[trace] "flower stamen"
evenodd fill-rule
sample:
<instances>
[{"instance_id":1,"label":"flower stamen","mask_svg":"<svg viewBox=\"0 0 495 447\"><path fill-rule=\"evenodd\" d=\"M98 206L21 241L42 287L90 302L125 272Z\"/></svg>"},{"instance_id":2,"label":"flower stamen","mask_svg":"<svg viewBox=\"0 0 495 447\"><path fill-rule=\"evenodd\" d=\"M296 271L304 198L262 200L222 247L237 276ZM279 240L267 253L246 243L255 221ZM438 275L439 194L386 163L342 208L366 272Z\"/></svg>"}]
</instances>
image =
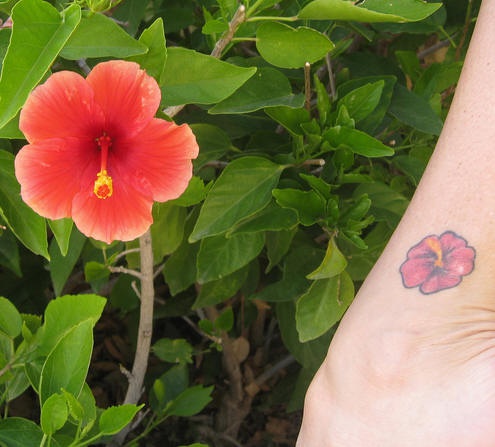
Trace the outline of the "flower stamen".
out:
<instances>
[{"instance_id":1,"label":"flower stamen","mask_svg":"<svg viewBox=\"0 0 495 447\"><path fill-rule=\"evenodd\" d=\"M101 162L100 171L97 173L97 177L94 183L94 194L100 199L105 199L111 197L113 193L113 184L112 177L108 175L107 168L108 152L112 142L110 137L105 133L100 137L96 139L96 144L100 147L101 151Z\"/></svg>"},{"instance_id":2,"label":"flower stamen","mask_svg":"<svg viewBox=\"0 0 495 447\"><path fill-rule=\"evenodd\" d=\"M434 263L434 266L437 267L441 268L444 266L443 261L443 253L440 241L436 238L430 238L426 241L429 248L430 248L437 257L437 258Z\"/></svg>"}]
</instances>

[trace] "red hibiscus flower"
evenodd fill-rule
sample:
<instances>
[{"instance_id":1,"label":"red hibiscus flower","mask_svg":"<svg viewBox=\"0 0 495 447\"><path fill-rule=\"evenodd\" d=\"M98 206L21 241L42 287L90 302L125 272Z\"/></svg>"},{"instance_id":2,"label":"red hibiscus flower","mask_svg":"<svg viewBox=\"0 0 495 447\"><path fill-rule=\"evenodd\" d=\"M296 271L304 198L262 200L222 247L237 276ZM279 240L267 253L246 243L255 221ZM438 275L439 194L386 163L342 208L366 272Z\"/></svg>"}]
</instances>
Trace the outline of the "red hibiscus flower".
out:
<instances>
[{"instance_id":1,"label":"red hibiscus flower","mask_svg":"<svg viewBox=\"0 0 495 447\"><path fill-rule=\"evenodd\" d=\"M418 287L423 294L429 294L457 286L462 281L462 277L471 273L474 268L475 251L473 247L468 246L466 240L453 232L448 231L439 236L433 235L425 237L422 241L410 249L407 255L407 260L401 265L400 270L404 286L408 288Z\"/></svg>"},{"instance_id":2,"label":"red hibiscus flower","mask_svg":"<svg viewBox=\"0 0 495 447\"><path fill-rule=\"evenodd\" d=\"M151 207L154 201L161 202L176 198L185 190L192 175L192 159L197 157L199 147L188 125L178 125L154 117L160 103L161 95L159 84L135 63L123 61L110 61L96 65L86 79L74 72L62 71L51 75L47 81L33 90L20 114L20 127L29 143L20 150L15 161L16 176L21 185L22 199L42 216L52 219L71 217L83 234L108 243L114 240L131 240L143 234L152 223Z\"/></svg>"}]
</instances>

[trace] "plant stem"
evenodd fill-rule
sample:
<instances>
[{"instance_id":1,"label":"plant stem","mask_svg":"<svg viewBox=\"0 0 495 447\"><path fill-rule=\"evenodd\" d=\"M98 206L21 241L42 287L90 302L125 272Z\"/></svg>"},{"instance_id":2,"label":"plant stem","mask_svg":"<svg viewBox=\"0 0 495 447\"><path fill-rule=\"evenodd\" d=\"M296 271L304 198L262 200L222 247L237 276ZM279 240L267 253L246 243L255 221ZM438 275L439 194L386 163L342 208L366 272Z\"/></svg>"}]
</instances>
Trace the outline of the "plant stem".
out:
<instances>
[{"instance_id":1,"label":"plant stem","mask_svg":"<svg viewBox=\"0 0 495 447\"><path fill-rule=\"evenodd\" d=\"M140 254L140 276L141 284L140 299L141 303L140 308L140 315L135 355L132 370L128 376L129 384L123 404L137 404L142 396L144 379L147 369L152 336L153 322L154 284L153 256L151 234L150 229L139 238ZM131 423L113 438L111 445L120 446L131 429Z\"/></svg>"},{"instance_id":2,"label":"plant stem","mask_svg":"<svg viewBox=\"0 0 495 447\"><path fill-rule=\"evenodd\" d=\"M154 287L153 280L154 275L153 264L153 257L151 235L150 229L139 239L140 247L141 269L141 290L140 297L141 301L137 343L135 356L124 404L135 404L141 399L144 378L147 368L151 342L153 319Z\"/></svg>"}]
</instances>

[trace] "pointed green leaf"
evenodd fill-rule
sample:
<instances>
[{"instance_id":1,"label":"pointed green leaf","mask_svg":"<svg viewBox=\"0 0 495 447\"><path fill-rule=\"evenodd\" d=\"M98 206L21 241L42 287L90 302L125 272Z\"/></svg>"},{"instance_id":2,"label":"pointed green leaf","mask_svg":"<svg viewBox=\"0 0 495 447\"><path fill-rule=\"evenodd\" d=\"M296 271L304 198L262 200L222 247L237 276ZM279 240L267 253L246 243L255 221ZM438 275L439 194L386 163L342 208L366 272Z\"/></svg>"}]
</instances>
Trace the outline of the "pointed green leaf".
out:
<instances>
[{"instance_id":1,"label":"pointed green leaf","mask_svg":"<svg viewBox=\"0 0 495 447\"><path fill-rule=\"evenodd\" d=\"M198 277L197 279L200 284L220 279L232 273L246 265L260 253L264 245L264 237L262 233L246 233L233 236L227 239L223 235L202 239L197 260Z\"/></svg>"},{"instance_id":2,"label":"pointed green leaf","mask_svg":"<svg viewBox=\"0 0 495 447\"><path fill-rule=\"evenodd\" d=\"M53 394L61 392L63 388L75 396L78 396L83 387L89 366L93 345L93 322L88 319L73 327L63 335L50 353L43 365L40 382L40 399L42 404Z\"/></svg>"},{"instance_id":3,"label":"pointed green leaf","mask_svg":"<svg viewBox=\"0 0 495 447\"><path fill-rule=\"evenodd\" d=\"M338 109L341 104L345 106L351 118L352 118L357 122L361 121L370 115L378 105L384 88L385 82L381 80L376 82L364 85L350 92L339 100L337 107Z\"/></svg>"},{"instance_id":4,"label":"pointed green leaf","mask_svg":"<svg viewBox=\"0 0 495 447\"><path fill-rule=\"evenodd\" d=\"M228 97L251 77L256 71L255 67L245 68L236 66L219 60L211 56L205 55L192 50L179 47L170 47L168 51L167 60L162 81L162 94L165 105L169 106L194 103L199 104L210 104L219 102Z\"/></svg>"},{"instance_id":5,"label":"pointed green leaf","mask_svg":"<svg viewBox=\"0 0 495 447\"><path fill-rule=\"evenodd\" d=\"M70 238L72 233L73 225L72 219L68 218L62 218L64 219L52 220L48 220L48 224L54 235L59 248L60 253L64 256L66 255L68 250Z\"/></svg>"},{"instance_id":6,"label":"pointed green leaf","mask_svg":"<svg viewBox=\"0 0 495 447\"><path fill-rule=\"evenodd\" d=\"M162 18L158 18L147 28L142 33L138 41L147 46L148 50L145 54L130 57L127 59L136 62L151 76L155 78L160 85L161 83L161 79L163 75L167 57L165 34Z\"/></svg>"},{"instance_id":7,"label":"pointed green leaf","mask_svg":"<svg viewBox=\"0 0 495 447\"><path fill-rule=\"evenodd\" d=\"M309 191L305 191L293 188L287 188L283 189L277 189L273 190L273 195L279 205L284 208L288 208L294 210L297 214L300 223L305 226L310 226L321 220L325 217L325 202L319 194L313 190Z\"/></svg>"},{"instance_id":8,"label":"pointed green leaf","mask_svg":"<svg viewBox=\"0 0 495 447\"><path fill-rule=\"evenodd\" d=\"M78 27L67 42L60 55L66 59L75 60L82 58L95 58L112 57L121 58L145 53L149 50L146 45L138 41L132 37L119 26L114 20L100 13L93 13L85 12Z\"/></svg>"},{"instance_id":9,"label":"pointed green leaf","mask_svg":"<svg viewBox=\"0 0 495 447\"><path fill-rule=\"evenodd\" d=\"M285 24L274 22L266 22L258 27L256 37L256 45L260 54L266 61L275 66L283 68L298 68L303 67L307 63L311 64L323 58L330 51L334 48L333 43L323 34L311 28L301 27L295 29Z\"/></svg>"},{"instance_id":10,"label":"pointed green leaf","mask_svg":"<svg viewBox=\"0 0 495 447\"><path fill-rule=\"evenodd\" d=\"M209 193L201 209L200 215L189 240L196 241L206 237L220 234L228 230L243 219L252 215L263 208L270 202L272 190L277 184L281 173L284 167L261 157L247 156L235 160L228 165L216 181Z\"/></svg>"},{"instance_id":11,"label":"pointed green leaf","mask_svg":"<svg viewBox=\"0 0 495 447\"><path fill-rule=\"evenodd\" d=\"M323 138L331 145L336 148L340 145L348 146L354 153L368 157L382 157L394 155L394 150L390 147L385 145L380 141L374 138L366 133L359 130L341 126L337 126L330 128L324 133Z\"/></svg>"},{"instance_id":12,"label":"pointed green leaf","mask_svg":"<svg viewBox=\"0 0 495 447\"><path fill-rule=\"evenodd\" d=\"M29 93L41 80L50 67L81 19L81 11L79 5L73 4L60 14L49 2L34 0L21 0L13 9L12 13L13 27L11 42L3 63L2 72L0 80L0 128L10 121L17 113L26 100Z\"/></svg>"},{"instance_id":13,"label":"pointed green leaf","mask_svg":"<svg viewBox=\"0 0 495 447\"><path fill-rule=\"evenodd\" d=\"M244 266L244 267L220 279L203 284L196 300L193 305L193 309L197 309L203 307L213 306L222 302L234 296L239 290L245 282L248 276L249 269L248 266Z\"/></svg>"},{"instance_id":14,"label":"pointed green leaf","mask_svg":"<svg viewBox=\"0 0 495 447\"><path fill-rule=\"evenodd\" d=\"M211 394L213 390L213 386L205 387L198 385L187 389L174 399L170 406L166 410L166 414L170 416L175 416L190 417L200 412L212 399Z\"/></svg>"},{"instance_id":15,"label":"pointed green leaf","mask_svg":"<svg viewBox=\"0 0 495 447\"><path fill-rule=\"evenodd\" d=\"M152 347L152 351L160 360L171 363L192 363L193 346L184 339L180 339L160 338Z\"/></svg>"},{"instance_id":16,"label":"pointed green leaf","mask_svg":"<svg viewBox=\"0 0 495 447\"><path fill-rule=\"evenodd\" d=\"M443 127L443 123L441 119L434 111L429 103L422 97L413 92L409 91L406 87L396 84L389 111L389 113L400 121L422 132L434 135L439 135Z\"/></svg>"},{"instance_id":17,"label":"pointed green leaf","mask_svg":"<svg viewBox=\"0 0 495 447\"><path fill-rule=\"evenodd\" d=\"M314 281L308 291L298 298L296 305L296 325L301 343L317 338L327 332L333 325L339 321L354 298L354 286L352 281L348 274L344 272L338 276Z\"/></svg>"},{"instance_id":18,"label":"pointed green leaf","mask_svg":"<svg viewBox=\"0 0 495 447\"><path fill-rule=\"evenodd\" d=\"M246 113L253 112L260 109L277 106L284 106L296 108L302 107L304 103L304 95L294 95L288 78L279 71L272 68L267 67L261 68L243 85L229 97L208 110L210 114L223 114Z\"/></svg>"},{"instance_id":19,"label":"pointed green leaf","mask_svg":"<svg viewBox=\"0 0 495 447\"><path fill-rule=\"evenodd\" d=\"M6 151L0 150L0 213L3 218L11 230L23 244L35 253L43 256L48 259L49 258L47 236L45 219L41 217L23 202L20 195L20 186L14 174L14 158L12 154Z\"/></svg>"},{"instance_id":20,"label":"pointed green leaf","mask_svg":"<svg viewBox=\"0 0 495 447\"><path fill-rule=\"evenodd\" d=\"M333 237L329 242L327 248L325 256L322 262L318 268L306 276L309 279L315 280L333 277L338 275L344 271L347 265L347 260L343 254L341 253L336 244Z\"/></svg>"},{"instance_id":21,"label":"pointed green leaf","mask_svg":"<svg viewBox=\"0 0 495 447\"><path fill-rule=\"evenodd\" d=\"M65 284L78 260L86 241L86 237L76 230L71 233L65 256L60 251L59 245L56 240L52 240L50 247L50 261L49 265L51 278L56 296L59 296Z\"/></svg>"},{"instance_id":22,"label":"pointed green leaf","mask_svg":"<svg viewBox=\"0 0 495 447\"><path fill-rule=\"evenodd\" d=\"M53 349L60 339L72 329L76 325L90 319L93 326L100 317L106 302L105 298L95 295L66 295L49 302L45 312L43 331L40 339L41 353L48 354Z\"/></svg>"},{"instance_id":23,"label":"pointed green leaf","mask_svg":"<svg viewBox=\"0 0 495 447\"><path fill-rule=\"evenodd\" d=\"M440 3L427 3L421 0L389 0L385 2L382 0L366 0L357 5L355 1L347 0L314 0L306 5L298 14L299 19L330 20L355 21L362 22L397 22L418 21L427 17L432 14L443 5Z\"/></svg>"},{"instance_id":24,"label":"pointed green leaf","mask_svg":"<svg viewBox=\"0 0 495 447\"><path fill-rule=\"evenodd\" d=\"M130 404L126 404L118 406L110 407L104 410L99 419L99 428L102 435L112 435L117 433L130 423L136 414L143 405L138 406Z\"/></svg>"}]
</instances>

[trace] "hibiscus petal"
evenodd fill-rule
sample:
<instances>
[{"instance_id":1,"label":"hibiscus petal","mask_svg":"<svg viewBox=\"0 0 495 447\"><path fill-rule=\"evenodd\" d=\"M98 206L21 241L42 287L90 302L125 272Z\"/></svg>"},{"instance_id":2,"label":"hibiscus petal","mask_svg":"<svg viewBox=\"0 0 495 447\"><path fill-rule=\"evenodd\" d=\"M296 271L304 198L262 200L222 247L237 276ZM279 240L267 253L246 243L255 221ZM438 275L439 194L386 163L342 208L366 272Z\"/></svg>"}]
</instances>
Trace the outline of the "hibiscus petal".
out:
<instances>
[{"instance_id":1,"label":"hibiscus petal","mask_svg":"<svg viewBox=\"0 0 495 447\"><path fill-rule=\"evenodd\" d=\"M420 291L425 294L429 294L434 293L439 291L457 286L461 282L462 278L459 276L448 273L441 270L437 270L420 286Z\"/></svg>"},{"instance_id":2,"label":"hibiscus petal","mask_svg":"<svg viewBox=\"0 0 495 447\"><path fill-rule=\"evenodd\" d=\"M95 104L93 91L84 78L74 72L62 71L52 74L45 83L35 88L29 96L20 114L19 126L29 142L33 143L41 140L51 138L100 136L94 134L103 122L103 116L99 107Z\"/></svg>"},{"instance_id":3,"label":"hibiscus petal","mask_svg":"<svg viewBox=\"0 0 495 447\"><path fill-rule=\"evenodd\" d=\"M409 288L418 286L424 282L431 274L434 270L434 262L430 259L418 258L410 259L403 263L400 268L401 275L403 280L404 286Z\"/></svg>"},{"instance_id":4,"label":"hibiscus petal","mask_svg":"<svg viewBox=\"0 0 495 447\"><path fill-rule=\"evenodd\" d=\"M115 240L129 241L141 236L150 226L152 222L152 200L142 195L124 182L120 181L119 176L114 173L113 180L113 195L106 199L98 199L93 191L93 185L88 185L79 193L75 196L72 211L72 217L79 230L87 236L109 243Z\"/></svg>"},{"instance_id":5,"label":"hibiscus petal","mask_svg":"<svg viewBox=\"0 0 495 447\"><path fill-rule=\"evenodd\" d=\"M440 247L440 245L438 237L433 235L434 236L429 236L424 238L421 242L414 246L408 251L407 256L408 259L419 258L428 258L437 259L437 254L433 251L432 247L436 246Z\"/></svg>"},{"instance_id":6,"label":"hibiscus petal","mask_svg":"<svg viewBox=\"0 0 495 447\"><path fill-rule=\"evenodd\" d=\"M471 273L474 267L475 252L473 248L469 247L461 247L463 248L458 248L448 253L444 260L444 269L452 274L463 276Z\"/></svg>"},{"instance_id":7,"label":"hibiscus petal","mask_svg":"<svg viewBox=\"0 0 495 447\"><path fill-rule=\"evenodd\" d=\"M199 149L193 133L187 125L178 125L159 119L153 119L140 133L133 138L119 142L114 150L115 162L122 166L121 170L132 173L132 183L137 190L150 190L154 200L161 202L177 198L184 192L192 175L192 159L197 157Z\"/></svg>"},{"instance_id":8,"label":"hibiscus petal","mask_svg":"<svg viewBox=\"0 0 495 447\"><path fill-rule=\"evenodd\" d=\"M456 249L466 247L468 242L463 238L455 234L454 232L449 231L444 233L440 237L440 241L442 248L444 254Z\"/></svg>"},{"instance_id":9,"label":"hibiscus petal","mask_svg":"<svg viewBox=\"0 0 495 447\"><path fill-rule=\"evenodd\" d=\"M93 89L96 100L103 110L106 120L105 129L112 138L123 136L129 137L136 134L144 128L154 116L159 106L161 98L161 91L156 81L139 67L137 63L119 60L114 60L101 63L95 66L88 76L87 81Z\"/></svg>"},{"instance_id":10,"label":"hibiscus petal","mask_svg":"<svg viewBox=\"0 0 495 447\"><path fill-rule=\"evenodd\" d=\"M65 217L70 217L73 197L81 189L81 172L93 162L87 155L88 141L72 138L58 139L46 140L24 146L17 155L15 161L15 174L21 186L21 195L24 201L38 213L43 216L52 219L57 219ZM93 170L97 169L96 165Z\"/></svg>"}]
</instances>

